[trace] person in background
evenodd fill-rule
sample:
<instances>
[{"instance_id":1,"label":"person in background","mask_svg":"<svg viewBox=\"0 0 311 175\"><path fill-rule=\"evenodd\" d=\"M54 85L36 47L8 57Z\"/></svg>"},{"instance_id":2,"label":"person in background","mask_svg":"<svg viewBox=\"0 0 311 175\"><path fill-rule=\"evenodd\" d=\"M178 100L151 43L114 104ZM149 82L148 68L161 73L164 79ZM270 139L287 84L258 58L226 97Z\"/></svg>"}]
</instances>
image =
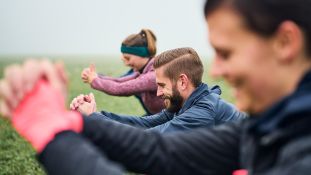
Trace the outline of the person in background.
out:
<instances>
[{"instance_id":1,"label":"person in background","mask_svg":"<svg viewBox=\"0 0 311 175\"><path fill-rule=\"evenodd\" d=\"M24 89L20 84L37 81L27 80L27 75L21 71L13 71L5 78L0 92L6 108L7 113L13 112L12 123L20 134L30 141L39 154L39 160L50 174L97 174L108 173L121 174L125 169L135 172L149 174L166 174L245 175L301 175L310 174L311 170L311 102L311 18L306 14L311 11L311 0L207 0L204 9L205 16L208 23L209 39L216 52L211 68L212 75L222 77L234 88L237 104L240 109L249 113L250 117L237 123L227 123L211 128L206 128L166 135L162 135L156 132L149 132L106 120L98 121L64 109L64 105L56 105L54 100L44 98L47 105L34 109L31 104L52 93L49 89L57 90L61 94L62 75L54 73L48 77L51 71L43 74L48 79L46 84L38 83L30 83L36 85L32 91L23 98L12 91L22 93ZM50 66L54 72L59 72L56 66ZM36 130L40 130L41 136L36 138ZM23 79L19 81L9 77L15 77Z\"/></svg>"},{"instance_id":2,"label":"person in background","mask_svg":"<svg viewBox=\"0 0 311 175\"><path fill-rule=\"evenodd\" d=\"M156 54L157 49L156 46L156 36L151 30L147 29L142 29L139 33L130 35L123 41L121 45L122 59L124 61L125 65L133 69L133 73L128 73L119 78L115 78L98 74L94 65L92 64L87 68L82 71L81 76L84 83L89 83L92 88L101 91L110 95L119 96L131 96L133 95L138 98L138 99L146 112L147 115L154 114L160 112L164 107L163 100L159 97L156 96L157 85L155 79L155 73L153 67L154 58L153 58Z\"/></svg>"},{"instance_id":3,"label":"person in background","mask_svg":"<svg viewBox=\"0 0 311 175\"><path fill-rule=\"evenodd\" d=\"M156 114L143 117L120 115L104 111L97 113L96 110L96 102L93 94L87 95L80 95L74 99L70 105L70 108L93 118L97 118L100 120L106 119L115 121L151 131L156 131L162 133L167 133L179 131L188 131L196 128L211 127L228 122L235 122L245 118L245 114L240 112L231 104L220 98L221 91L218 85L211 88L206 84L202 82L202 79L204 68L200 58L194 49L187 47L185 48L179 48L166 51L155 57L153 65L155 70L157 86L158 85L157 96L163 98L166 109Z\"/></svg>"}]
</instances>

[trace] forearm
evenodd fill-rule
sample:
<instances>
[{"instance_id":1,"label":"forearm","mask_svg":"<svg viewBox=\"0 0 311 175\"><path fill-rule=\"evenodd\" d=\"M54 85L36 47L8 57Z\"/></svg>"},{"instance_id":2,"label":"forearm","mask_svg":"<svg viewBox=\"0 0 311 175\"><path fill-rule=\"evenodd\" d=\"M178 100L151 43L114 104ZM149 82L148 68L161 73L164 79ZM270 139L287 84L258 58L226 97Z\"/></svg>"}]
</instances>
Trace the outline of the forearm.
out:
<instances>
[{"instance_id":1,"label":"forearm","mask_svg":"<svg viewBox=\"0 0 311 175\"><path fill-rule=\"evenodd\" d=\"M101 113L94 113L89 116L100 120L102 119L106 119L115 121L125 124L140 128L151 128L160 125L169 121L173 118L173 114L165 111L163 111L157 114L143 117L135 116L124 115L120 115L104 111L99 112Z\"/></svg>"},{"instance_id":2,"label":"forearm","mask_svg":"<svg viewBox=\"0 0 311 175\"><path fill-rule=\"evenodd\" d=\"M48 174L54 175L52 174L58 175L62 174L66 175L69 174L82 175L95 174L123 174L122 168L118 165L107 160L99 150L87 140L81 136L76 133L70 131L66 131L58 134L46 147L42 153L38 156L39 160L45 168Z\"/></svg>"},{"instance_id":3,"label":"forearm","mask_svg":"<svg viewBox=\"0 0 311 175\"><path fill-rule=\"evenodd\" d=\"M132 79L135 79L138 75L139 77L139 73L138 72L134 72L131 74L126 76L120 77L112 77L98 74L98 78L103 79L109 80L117 82L123 82L128 81Z\"/></svg>"},{"instance_id":4,"label":"forearm","mask_svg":"<svg viewBox=\"0 0 311 175\"><path fill-rule=\"evenodd\" d=\"M233 169L238 169L238 156L239 152L238 148L239 138L237 133L239 129L235 126L231 126L226 128L220 128L216 129L212 128L186 133L177 133L173 135L162 135L156 132L149 132L138 129L113 122L105 121L100 122L87 117L84 121L84 129L82 134L101 149L108 157L115 161L122 163L129 170L140 173L157 174L227 174L231 173Z\"/></svg>"},{"instance_id":5,"label":"forearm","mask_svg":"<svg viewBox=\"0 0 311 175\"><path fill-rule=\"evenodd\" d=\"M153 155L154 149L153 145L157 145L159 134L152 132L143 132L144 130L106 120L99 121L91 118L84 118L84 129L82 134L103 151L110 158L114 161L122 163L126 168L135 172L142 173L148 173L155 171L154 169L160 165L162 167L163 165L162 171L165 172L166 166L166 161L163 156L164 154L159 154Z\"/></svg>"},{"instance_id":6,"label":"forearm","mask_svg":"<svg viewBox=\"0 0 311 175\"><path fill-rule=\"evenodd\" d=\"M109 80L101 79L95 79L91 84L92 88L99 90L111 95L126 96L128 96L141 93L143 92L156 90L157 86L156 85L155 78L155 74L151 72L150 73L142 75L134 79L129 80L124 82L117 82Z\"/></svg>"}]
</instances>

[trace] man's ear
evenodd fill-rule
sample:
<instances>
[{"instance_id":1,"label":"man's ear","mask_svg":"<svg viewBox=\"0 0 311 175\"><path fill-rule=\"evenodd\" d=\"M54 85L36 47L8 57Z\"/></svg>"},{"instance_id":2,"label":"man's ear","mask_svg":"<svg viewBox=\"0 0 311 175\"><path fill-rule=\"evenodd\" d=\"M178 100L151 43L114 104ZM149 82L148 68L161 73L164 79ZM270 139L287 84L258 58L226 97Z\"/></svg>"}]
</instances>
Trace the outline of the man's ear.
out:
<instances>
[{"instance_id":1,"label":"man's ear","mask_svg":"<svg viewBox=\"0 0 311 175\"><path fill-rule=\"evenodd\" d=\"M304 49L303 46L304 40L304 36L300 28L293 22L289 21L284 21L286 22L281 23L277 31L274 39L275 41L275 47L274 47L279 59L279 61L287 63L288 62L290 62L300 54L301 54Z\"/></svg>"},{"instance_id":2,"label":"man's ear","mask_svg":"<svg viewBox=\"0 0 311 175\"><path fill-rule=\"evenodd\" d=\"M189 82L189 80L186 74L181 74L180 73L179 78L178 82L177 82L180 89L181 90L186 90L188 86Z\"/></svg>"}]
</instances>

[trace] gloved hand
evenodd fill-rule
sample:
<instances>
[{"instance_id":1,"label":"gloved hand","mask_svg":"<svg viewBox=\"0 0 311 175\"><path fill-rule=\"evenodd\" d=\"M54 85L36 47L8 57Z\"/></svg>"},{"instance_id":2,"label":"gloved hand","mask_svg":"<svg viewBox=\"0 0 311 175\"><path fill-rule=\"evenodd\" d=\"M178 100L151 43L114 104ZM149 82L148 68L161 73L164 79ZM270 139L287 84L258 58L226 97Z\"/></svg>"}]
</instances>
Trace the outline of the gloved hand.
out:
<instances>
[{"instance_id":1,"label":"gloved hand","mask_svg":"<svg viewBox=\"0 0 311 175\"><path fill-rule=\"evenodd\" d=\"M82 118L80 114L75 112L66 110L65 105L64 91L65 83L56 70L55 69L57 68L48 61L43 62L35 61L37 63L33 65L33 70L41 70L28 73L34 73L26 77L25 70L26 63L22 66L18 66L11 72L20 77L13 81L8 78L12 76L8 75L3 79L2 78L0 87L1 95L1 104L6 108L1 108L0 113L8 115L8 116L17 132L23 136L27 140L31 143L37 152L41 152L50 141L53 140L54 136L61 131L70 130L77 132L81 132L83 124ZM22 83L28 84L31 88L29 91L17 86ZM34 81L31 77L38 77L41 79ZM6 92L12 95L4 95ZM12 94L20 94L17 96Z\"/></svg>"}]
</instances>

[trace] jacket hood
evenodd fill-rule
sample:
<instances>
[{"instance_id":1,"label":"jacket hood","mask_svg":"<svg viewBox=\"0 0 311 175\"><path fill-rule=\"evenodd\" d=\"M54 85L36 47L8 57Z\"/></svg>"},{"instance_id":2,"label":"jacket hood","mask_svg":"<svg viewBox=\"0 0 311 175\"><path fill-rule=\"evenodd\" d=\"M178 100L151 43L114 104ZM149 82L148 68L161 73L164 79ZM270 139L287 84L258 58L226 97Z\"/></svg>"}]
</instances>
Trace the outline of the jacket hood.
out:
<instances>
[{"instance_id":1,"label":"jacket hood","mask_svg":"<svg viewBox=\"0 0 311 175\"><path fill-rule=\"evenodd\" d=\"M207 84L203 83L200 84L202 85L200 85L196 88L185 102L181 109L177 112L180 113L182 113L191 107L195 102L199 100L205 96L211 94L209 93L214 93L219 95L221 94L221 90L219 86L218 85L212 86L210 89Z\"/></svg>"}]
</instances>

